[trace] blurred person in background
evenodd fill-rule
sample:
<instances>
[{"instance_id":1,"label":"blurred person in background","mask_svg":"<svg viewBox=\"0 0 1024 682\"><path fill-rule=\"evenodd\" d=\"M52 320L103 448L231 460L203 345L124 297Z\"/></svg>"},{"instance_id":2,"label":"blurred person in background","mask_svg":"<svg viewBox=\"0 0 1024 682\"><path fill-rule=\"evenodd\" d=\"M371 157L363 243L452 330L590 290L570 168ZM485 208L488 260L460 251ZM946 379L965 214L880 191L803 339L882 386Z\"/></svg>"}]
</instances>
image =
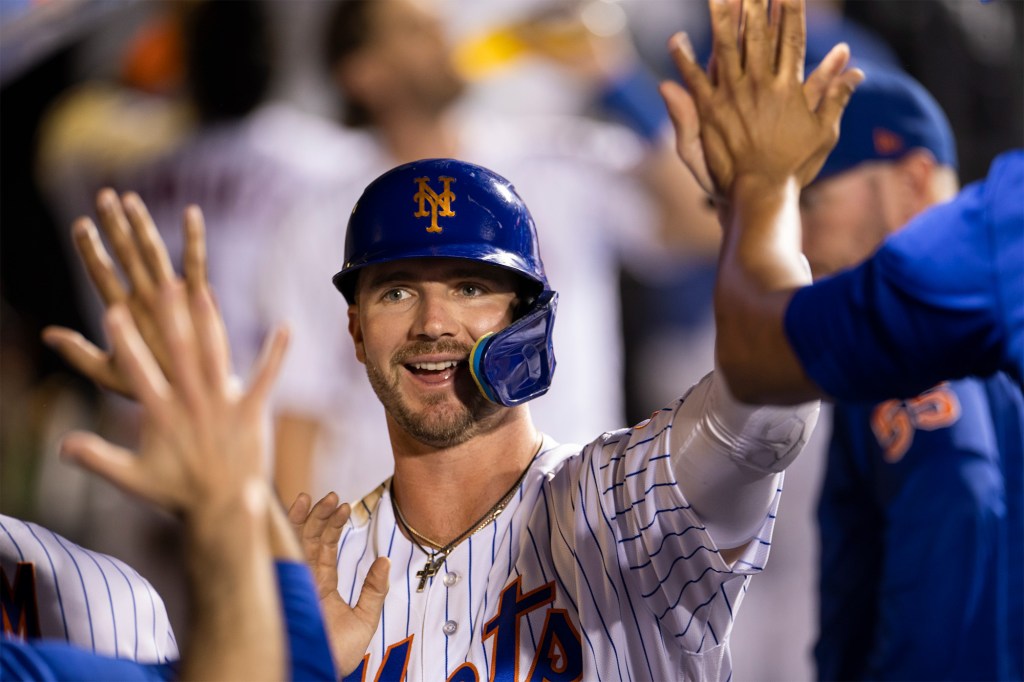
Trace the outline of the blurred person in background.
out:
<instances>
[{"instance_id":1,"label":"blurred person in background","mask_svg":"<svg viewBox=\"0 0 1024 682\"><path fill-rule=\"evenodd\" d=\"M465 76L458 68L443 16L425 3L408 0L344 0L335 4L326 23L326 60L342 98L344 123L374 145L371 154L351 155L338 161L360 168L364 179L404 161L433 157L458 157L485 165L511 177L545 230L545 262L562 295L563 311L554 335L564 351L559 359L559 379L533 409L542 428L566 440L585 438L610 424L624 424L622 341L616 273L621 258L649 269L674 266L658 236L664 226L674 225L676 242L710 254L717 243L717 226L700 192L673 158L675 173L686 181L676 186L671 207L657 200L660 195L644 180L645 166L657 147L626 128L570 114L504 115L473 103ZM345 217L364 186L354 182L336 189L336 223L325 233L321 221L295 220L305 235L289 245L282 242L277 252L288 250L295 277L286 277L277 290L279 315L287 315L296 326L295 351L282 378L282 393L302 394L302 387L322 382L323 375L357 377L361 371L346 343L343 305L326 286L341 247ZM309 487L315 496L358 476L366 491L389 472L390 462L379 436L384 430L384 413L370 395L348 388L326 403L317 427L327 432L316 456L310 459ZM624 48L614 41L606 46L578 43L586 51L561 57L582 63L619 54ZM300 334L301 330L320 328L319 334ZM588 70L596 73L601 67L591 62Z\"/></svg>"},{"instance_id":2,"label":"blurred person in background","mask_svg":"<svg viewBox=\"0 0 1024 682\"><path fill-rule=\"evenodd\" d=\"M885 0L860 0L841 3L844 16L873 30L890 45L901 67L920 82L939 102L956 132L961 181L968 183L985 177L993 158L1004 150L1024 146L1024 96L1021 91L1024 75L1024 3L1016 1L964 2L949 0L934 2L891 3Z\"/></svg>"},{"instance_id":3,"label":"blurred person in background","mask_svg":"<svg viewBox=\"0 0 1024 682\"><path fill-rule=\"evenodd\" d=\"M867 402L838 401L835 405L832 437L819 507L821 552L819 638L815 650L818 679L1020 679L1024 673L1020 643L1024 640L1024 577L1020 544L1024 498L1024 400L1019 387L1002 372L985 379L971 378L942 383L912 398ZM816 179L801 192L803 250L817 279L858 264L920 211L953 198L958 192L956 147L948 121L934 98L906 73L865 65L866 79L856 90L844 114L840 139Z\"/></svg>"}]
</instances>

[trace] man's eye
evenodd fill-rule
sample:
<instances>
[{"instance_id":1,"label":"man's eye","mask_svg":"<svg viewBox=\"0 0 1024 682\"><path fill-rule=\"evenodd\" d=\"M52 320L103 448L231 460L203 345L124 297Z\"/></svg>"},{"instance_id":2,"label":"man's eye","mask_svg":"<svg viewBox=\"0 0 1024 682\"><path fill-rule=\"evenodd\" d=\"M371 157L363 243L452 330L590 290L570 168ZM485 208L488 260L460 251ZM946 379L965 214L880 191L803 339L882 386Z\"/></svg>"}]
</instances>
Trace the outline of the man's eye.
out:
<instances>
[{"instance_id":1,"label":"man's eye","mask_svg":"<svg viewBox=\"0 0 1024 682\"><path fill-rule=\"evenodd\" d=\"M473 297L481 295L483 293L483 289L479 286L475 284L463 284L461 287L461 292L464 296Z\"/></svg>"},{"instance_id":2,"label":"man's eye","mask_svg":"<svg viewBox=\"0 0 1024 682\"><path fill-rule=\"evenodd\" d=\"M409 295L405 290L399 289L391 289L384 292L381 298L387 302L395 302L403 300Z\"/></svg>"}]
</instances>

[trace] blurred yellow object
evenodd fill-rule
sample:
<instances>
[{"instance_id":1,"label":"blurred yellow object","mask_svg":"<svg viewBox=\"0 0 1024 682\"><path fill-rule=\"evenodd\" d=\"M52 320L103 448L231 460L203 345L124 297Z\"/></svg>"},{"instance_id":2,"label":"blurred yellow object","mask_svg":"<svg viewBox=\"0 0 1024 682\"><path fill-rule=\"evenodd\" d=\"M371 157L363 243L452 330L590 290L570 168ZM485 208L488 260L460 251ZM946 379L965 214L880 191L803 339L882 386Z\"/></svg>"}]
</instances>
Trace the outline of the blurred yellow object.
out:
<instances>
[{"instance_id":1,"label":"blurred yellow object","mask_svg":"<svg viewBox=\"0 0 1024 682\"><path fill-rule=\"evenodd\" d=\"M614 0L593 0L580 5L566 4L554 6L523 20L494 26L471 35L456 45L453 54L454 64L462 76L469 80L478 80L488 77L526 57L537 56L569 66L593 61L595 46L598 42L622 35L626 22L625 13Z\"/></svg>"},{"instance_id":2,"label":"blurred yellow object","mask_svg":"<svg viewBox=\"0 0 1024 682\"><path fill-rule=\"evenodd\" d=\"M522 24L514 24L499 27L473 35L456 46L453 56L455 66L464 78L471 80L480 80L512 64L530 50L530 46L521 39Z\"/></svg>"}]
</instances>

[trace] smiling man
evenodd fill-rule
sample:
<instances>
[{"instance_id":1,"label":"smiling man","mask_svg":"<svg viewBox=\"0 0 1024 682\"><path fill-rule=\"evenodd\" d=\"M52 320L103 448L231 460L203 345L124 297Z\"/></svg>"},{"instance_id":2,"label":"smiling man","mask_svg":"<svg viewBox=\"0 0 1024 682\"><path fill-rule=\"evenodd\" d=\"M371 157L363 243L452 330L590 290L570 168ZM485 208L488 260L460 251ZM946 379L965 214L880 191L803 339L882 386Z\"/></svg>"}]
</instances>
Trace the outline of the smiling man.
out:
<instances>
[{"instance_id":1,"label":"smiling man","mask_svg":"<svg viewBox=\"0 0 1024 682\"><path fill-rule=\"evenodd\" d=\"M350 215L343 267L333 280L349 303L349 327L357 355L386 411L395 475L356 505L348 524L334 523L337 497L330 494L310 510L308 497L292 508L292 521L303 522L307 547L329 547L326 562L315 562L326 604L348 599L377 556L391 557L391 587L380 624L353 679L461 680L502 679L726 679L731 671L728 643L733 621L751 575L761 570L767 557L784 468L797 456L817 419L817 402L789 408L739 406L713 374L640 425L599 434L589 445L560 445L534 427L528 402L548 390L556 365L551 339L558 299L545 274L532 216L509 181L480 166L449 159L431 159L399 166L370 183Z\"/></svg>"}]
</instances>

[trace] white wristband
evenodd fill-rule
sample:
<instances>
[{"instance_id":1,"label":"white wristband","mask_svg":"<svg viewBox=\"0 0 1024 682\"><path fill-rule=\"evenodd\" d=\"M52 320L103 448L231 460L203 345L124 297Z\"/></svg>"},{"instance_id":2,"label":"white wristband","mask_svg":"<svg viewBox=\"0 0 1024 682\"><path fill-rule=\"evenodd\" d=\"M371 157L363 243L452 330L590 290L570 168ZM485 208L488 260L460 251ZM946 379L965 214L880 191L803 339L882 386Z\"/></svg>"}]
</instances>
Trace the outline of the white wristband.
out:
<instances>
[{"instance_id":1,"label":"white wristband","mask_svg":"<svg viewBox=\"0 0 1024 682\"><path fill-rule=\"evenodd\" d=\"M722 451L739 464L764 474L781 472L796 458L810 437L819 416L821 402L813 401L793 406L751 405L741 403L732 396L723 378L716 373L708 393L699 424Z\"/></svg>"}]
</instances>

